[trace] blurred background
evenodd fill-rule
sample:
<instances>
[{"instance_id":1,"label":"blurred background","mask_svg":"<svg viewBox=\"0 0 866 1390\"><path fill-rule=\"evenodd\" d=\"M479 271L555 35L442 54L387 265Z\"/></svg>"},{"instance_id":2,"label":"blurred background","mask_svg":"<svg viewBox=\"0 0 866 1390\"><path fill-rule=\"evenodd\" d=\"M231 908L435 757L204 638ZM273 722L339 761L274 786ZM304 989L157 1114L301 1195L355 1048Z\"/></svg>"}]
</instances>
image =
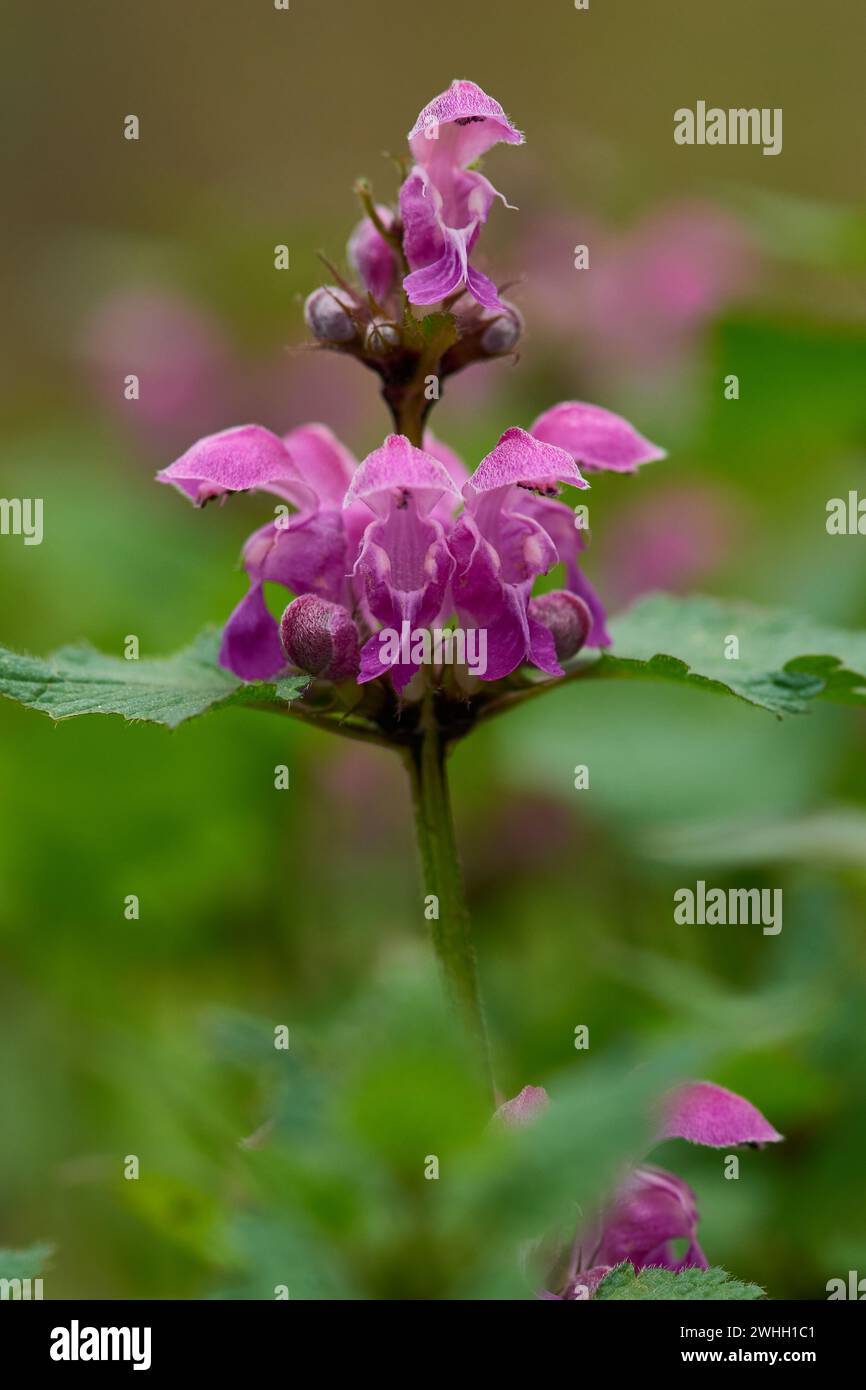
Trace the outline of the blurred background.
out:
<instances>
[{"instance_id":1,"label":"blurred background","mask_svg":"<svg viewBox=\"0 0 866 1390\"><path fill-rule=\"evenodd\" d=\"M866 486L866 214L863 209L862 12L854 0L618 3L380 2L194 0L40 7L6 0L3 141L2 495L45 498L44 543L0 537L3 644L40 653L82 638L117 656L135 633L143 656L170 652L228 614L247 587L236 558L267 510L254 495L196 514L152 476L200 435L252 419L281 433L310 419L328 422L360 459L389 427L373 377L334 355L303 350L302 300L324 277L317 249L343 267L359 174L385 203L397 192L393 163L420 108L455 77L470 77L501 101L528 143L491 152L484 170L521 211L494 208L478 257L527 319L519 362L476 367L449 385L433 427L473 468L502 432L561 399L589 399L626 414L670 455L635 478L601 477L592 490L589 572L612 610L651 589L700 590L789 606L842 626L866 624L866 541L825 534L826 500ZM107 717L60 724L3 701L0 748L0 1246L52 1245L46 1297L270 1297L281 1282L297 1297L526 1297L515 1246L545 1218L536 1170L510 1186L477 1147L478 1104L438 1002L416 877L407 791L398 761L242 708L167 731ZM635 1066L659 1058L660 1076L694 1069L747 1095L788 1138L771 1152L743 1154L739 1181L724 1181L722 1154L669 1143L657 1157L695 1186L708 1257L781 1297L824 1298L827 1279L866 1272L866 969L866 718L836 705L788 721L693 691L620 683L565 691L478 732L453 758L454 795L500 1087L558 1087L571 1128L546 1155L566 1200L595 1162L609 1177L632 1140L619 1130ZM699 877L717 885L783 887L784 931L674 926L671 894ZM673 110L696 103L784 108L784 149L675 147ZM418 1181L429 1153L443 1162L439 1183ZM274 790L275 764L290 765L291 790ZM590 765L590 790L574 791L575 764ZM292 1033L287 1055L272 1048L276 1024ZM590 1026L590 1052L574 1051L576 1025ZM124 400L124 377L140 375L141 399ZM289 246L290 269L274 270L274 245ZM140 140L122 138L127 114L140 117ZM586 243L591 269L574 270L574 246ZM140 1157L141 1179L123 1180L129 1154ZM727 374L739 375L740 399L723 398ZM122 914L130 893L140 896L140 920Z\"/></svg>"}]
</instances>

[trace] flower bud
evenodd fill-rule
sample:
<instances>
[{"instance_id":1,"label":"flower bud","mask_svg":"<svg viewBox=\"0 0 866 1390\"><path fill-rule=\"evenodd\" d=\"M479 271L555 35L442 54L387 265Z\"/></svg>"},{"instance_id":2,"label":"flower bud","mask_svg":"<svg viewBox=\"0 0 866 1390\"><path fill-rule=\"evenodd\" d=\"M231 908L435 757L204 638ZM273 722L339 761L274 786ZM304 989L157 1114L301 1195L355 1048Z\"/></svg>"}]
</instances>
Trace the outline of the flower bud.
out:
<instances>
[{"instance_id":1,"label":"flower bud","mask_svg":"<svg viewBox=\"0 0 866 1390\"><path fill-rule=\"evenodd\" d=\"M491 355L499 355L513 351L521 335L523 328L523 318L515 306L505 303L505 312L501 312L491 318L481 337L481 347L484 352Z\"/></svg>"},{"instance_id":2,"label":"flower bud","mask_svg":"<svg viewBox=\"0 0 866 1390\"><path fill-rule=\"evenodd\" d=\"M339 682L355 676L359 669L359 646L358 631L348 609L312 594L304 594L295 599L284 611L280 625L281 641L288 661L300 670L321 679Z\"/></svg>"},{"instance_id":3,"label":"flower bud","mask_svg":"<svg viewBox=\"0 0 866 1390\"><path fill-rule=\"evenodd\" d=\"M357 327L352 317L353 303L348 293L333 286L323 286L313 291L307 298L304 307L304 318L310 330L318 340L328 342L349 342L357 336Z\"/></svg>"},{"instance_id":4,"label":"flower bud","mask_svg":"<svg viewBox=\"0 0 866 1390\"><path fill-rule=\"evenodd\" d=\"M349 261L358 273L365 287L381 306L393 287L396 277L397 263L392 246L381 235L370 217L362 220L356 227L349 240L347 251ZM378 206L376 210L381 224L390 231L394 220L392 212L384 206Z\"/></svg>"},{"instance_id":5,"label":"flower bud","mask_svg":"<svg viewBox=\"0 0 866 1390\"><path fill-rule=\"evenodd\" d=\"M583 599L568 591L560 590L542 594L530 601L528 615L546 626L553 636L557 660L564 661L575 655L585 644L592 625L592 617L589 607Z\"/></svg>"},{"instance_id":6,"label":"flower bud","mask_svg":"<svg viewBox=\"0 0 866 1390\"><path fill-rule=\"evenodd\" d=\"M376 355L385 355L399 346L401 341L400 330L395 324L378 320L373 320L366 330L364 344L366 350Z\"/></svg>"}]
</instances>

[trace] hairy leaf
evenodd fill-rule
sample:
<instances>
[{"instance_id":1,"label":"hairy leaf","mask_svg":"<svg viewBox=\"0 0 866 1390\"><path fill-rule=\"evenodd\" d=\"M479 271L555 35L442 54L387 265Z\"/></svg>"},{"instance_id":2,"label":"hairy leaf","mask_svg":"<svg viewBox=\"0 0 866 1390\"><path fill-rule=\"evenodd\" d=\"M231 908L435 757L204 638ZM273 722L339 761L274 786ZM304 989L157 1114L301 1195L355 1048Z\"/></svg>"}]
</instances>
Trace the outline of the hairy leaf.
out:
<instances>
[{"instance_id":1,"label":"hairy leaf","mask_svg":"<svg viewBox=\"0 0 866 1390\"><path fill-rule=\"evenodd\" d=\"M678 1272L655 1267L642 1269L637 1275L631 1263L617 1265L597 1287L595 1299L628 1301L639 1300L755 1300L765 1297L765 1291L758 1285L745 1283L733 1278L722 1268L688 1269Z\"/></svg>"},{"instance_id":2,"label":"hairy leaf","mask_svg":"<svg viewBox=\"0 0 866 1390\"><path fill-rule=\"evenodd\" d=\"M289 677L274 683L245 684L218 664L219 633L206 629L188 648L171 656L137 661L103 655L88 645L68 646L43 659L0 649L0 693L59 720L83 714L116 713L129 720L162 723L170 728L225 702L288 701L297 697L308 683L307 677Z\"/></svg>"}]
</instances>

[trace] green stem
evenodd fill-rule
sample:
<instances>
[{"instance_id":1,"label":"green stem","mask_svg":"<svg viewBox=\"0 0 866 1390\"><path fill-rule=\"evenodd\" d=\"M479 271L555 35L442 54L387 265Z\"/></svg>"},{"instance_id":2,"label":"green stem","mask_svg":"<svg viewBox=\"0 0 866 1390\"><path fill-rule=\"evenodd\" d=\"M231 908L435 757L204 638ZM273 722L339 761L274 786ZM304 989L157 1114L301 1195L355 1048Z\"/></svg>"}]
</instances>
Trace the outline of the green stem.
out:
<instances>
[{"instance_id":1,"label":"green stem","mask_svg":"<svg viewBox=\"0 0 866 1390\"><path fill-rule=\"evenodd\" d=\"M452 817L446 767L446 749L434 715L432 693L428 693L418 738L407 753L418 842L426 895L436 895L438 916L431 921L433 943L449 997L460 1015L477 1050L484 1081L496 1101L487 1033L481 1004L469 918Z\"/></svg>"}]
</instances>

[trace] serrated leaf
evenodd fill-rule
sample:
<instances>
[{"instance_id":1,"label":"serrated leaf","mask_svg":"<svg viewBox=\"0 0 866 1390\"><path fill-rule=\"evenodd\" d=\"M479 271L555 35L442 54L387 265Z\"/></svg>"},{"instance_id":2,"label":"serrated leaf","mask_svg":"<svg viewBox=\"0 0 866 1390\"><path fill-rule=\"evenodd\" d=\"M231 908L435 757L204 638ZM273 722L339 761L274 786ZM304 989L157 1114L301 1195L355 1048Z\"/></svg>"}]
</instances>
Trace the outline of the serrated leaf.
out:
<instances>
[{"instance_id":1,"label":"serrated leaf","mask_svg":"<svg viewBox=\"0 0 866 1390\"><path fill-rule=\"evenodd\" d=\"M46 1243L39 1243L25 1249L14 1250L6 1249L0 1251L0 1279L33 1279L41 1276L54 1252L54 1247Z\"/></svg>"},{"instance_id":2,"label":"serrated leaf","mask_svg":"<svg viewBox=\"0 0 866 1390\"><path fill-rule=\"evenodd\" d=\"M297 697L308 683L307 677L288 677L277 682L245 684L218 664L219 632L206 630L187 648L169 657L132 661L104 655L88 645L68 646L43 659L0 648L0 693L59 720L85 714L116 713L128 720L160 723L172 728L225 702L289 701Z\"/></svg>"},{"instance_id":3,"label":"serrated leaf","mask_svg":"<svg viewBox=\"0 0 866 1390\"><path fill-rule=\"evenodd\" d=\"M595 1299L627 1301L644 1300L728 1300L749 1301L765 1297L765 1291L759 1286L734 1279L724 1270L718 1267L706 1269L688 1269L677 1272L655 1267L642 1269L637 1275L631 1263L624 1263L615 1267L599 1285L594 1295Z\"/></svg>"},{"instance_id":4,"label":"serrated leaf","mask_svg":"<svg viewBox=\"0 0 866 1390\"><path fill-rule=\"evenodd\" d=\"M850 704L866 704L866 633L823 625L793 611L768 609L702 596L683 598L654 594L611 623L613 646L585 672L592 678L644 678L666 680L736 697L780 716L808 711L811 700L822 698ZM739 657L725 658L726 638L738 638Z\"/></svg>"}]
</instances>

